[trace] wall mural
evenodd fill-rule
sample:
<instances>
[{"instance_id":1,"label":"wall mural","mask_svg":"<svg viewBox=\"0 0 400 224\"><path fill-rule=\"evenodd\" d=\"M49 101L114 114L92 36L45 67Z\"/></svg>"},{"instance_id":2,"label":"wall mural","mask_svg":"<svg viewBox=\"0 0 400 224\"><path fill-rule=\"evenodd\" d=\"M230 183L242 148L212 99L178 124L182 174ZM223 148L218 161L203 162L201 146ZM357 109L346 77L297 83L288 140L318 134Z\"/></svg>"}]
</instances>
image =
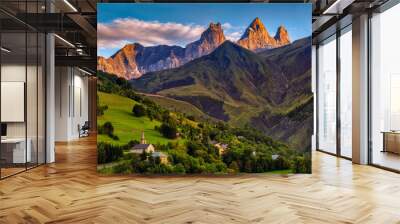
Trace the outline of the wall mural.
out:
<instances>
[{"instance_id":1,"label":"wall mural","mask_svg":"<svg viewBox=\"0 0 400 224\"><path fill-rule=\"evenodd\" d=\"M313 130L313 96L311 90L311 4L265 4L261 3L225 4L220 3L210 4L104 4L98 4L98 153L98 172L102 174L185 174L288 173L311 173L311 137Z\"/></svg>"}]
</instances>

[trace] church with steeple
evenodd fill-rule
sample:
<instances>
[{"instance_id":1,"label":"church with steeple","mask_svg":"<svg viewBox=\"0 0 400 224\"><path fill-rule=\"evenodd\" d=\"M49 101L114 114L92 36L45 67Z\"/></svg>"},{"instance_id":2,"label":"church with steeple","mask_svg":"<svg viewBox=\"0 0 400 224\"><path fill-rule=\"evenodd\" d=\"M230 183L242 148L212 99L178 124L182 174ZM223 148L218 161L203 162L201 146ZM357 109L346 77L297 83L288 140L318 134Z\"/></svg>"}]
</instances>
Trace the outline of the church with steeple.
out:
<instances>
[{"instance_id":1,"label":"church with steeple","mask_svg":"<svg viewBox=\"0 0 400 224\"><path fill-rule=\"evenodd\" d=\"M141 154L144 152L148 153L149 155L151 152L151 156L154 158L158 158L157 157L160 159L160 163L167 164L168 162L168 155L160 151L156 151L154 146L152 144L148 144L145 138L144 131L142 131L141 135L140 144L135 145L131 150L129 150L130 153Z\"/></svg>"},{"instance_id":2,"label":"church with steeple","mask_svg":"<svg viewBox=\"0 0 400 224\"><path fill-rule=\"evenodd\" d=\"M154 146L151 144L147 144L147 142L145 138L144 131L142 131L140 142L140 144L135 145L130 151L130 152L140 154L144 151L147 153L153 153L155 150Z\"/></svg>"}]
</instances>

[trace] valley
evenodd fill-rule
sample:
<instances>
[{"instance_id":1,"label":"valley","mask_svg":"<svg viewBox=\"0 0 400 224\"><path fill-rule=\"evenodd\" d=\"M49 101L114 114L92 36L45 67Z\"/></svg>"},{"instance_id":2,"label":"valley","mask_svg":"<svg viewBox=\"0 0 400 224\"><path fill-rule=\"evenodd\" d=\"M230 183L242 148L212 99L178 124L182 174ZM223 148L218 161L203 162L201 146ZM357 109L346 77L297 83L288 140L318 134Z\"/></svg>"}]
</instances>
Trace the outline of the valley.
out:
<instances>
[{"instance_id":1,"label":"valley","mask_svg":"<svg viewBox=\"0 0 400 224\"><path fill-rule=\"evenodd\" d=\"M192 114L188 114L186 109L181 113L177 108L181 109L190 108L186 102L155 94L145 94L134 91L127 81L112 75L99 72L98 93L99 98L98 113L99 132L98 139L98 172L105 174L116 174L120 173L129 174L137 173L154 174L183 174L187 173L210 174L222 174L243 172L300 173L309 173L311 169L309 154L297 151L285 144L272 138L249 126L236 127L214 118L198 118ZM141 145L154 147L155 151L143 151L137 154L134 148ZM167 109L166 106L174 106L174 110ZM141 107L142 113L134 109Z\"/></svg>"},{"instance_id":2,"label":"valley","mask_svg":"<svg viewBox=\"0 0 400 224\"><path fill-rule=\"evenodd\" d=\"M303 60L311 55L310 38L305 38L283 47L257 52L253 52L231 42L226 41L210 54L194 60L178 68L148 73L139 79L130 80L131 84L137 91L160 95L189 103L197 108L210 117L228 122L235 126L251 125L271 136L287 143L301 151L308 149L310 143L304 144L305 136L312 134L312 102L311 81L311 64ZM303 119L293 120L287 116L295 110L304 116Z\"/></svg>"}]
</instances>

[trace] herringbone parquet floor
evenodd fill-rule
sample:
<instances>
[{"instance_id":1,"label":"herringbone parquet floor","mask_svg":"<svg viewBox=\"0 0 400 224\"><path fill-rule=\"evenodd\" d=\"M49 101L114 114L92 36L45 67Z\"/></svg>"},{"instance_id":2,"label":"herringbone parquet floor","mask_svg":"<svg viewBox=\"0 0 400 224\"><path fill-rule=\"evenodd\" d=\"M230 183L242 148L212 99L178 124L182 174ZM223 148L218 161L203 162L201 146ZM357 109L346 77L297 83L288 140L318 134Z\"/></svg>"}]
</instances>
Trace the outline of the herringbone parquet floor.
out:
<instances>
[{"instance_id":1,"label":"herringbone parquet floor","mask_svg":"<svg viewBox=\"0 0 400 224\"><path fill-rule=\"evenodd\" d=\"M400 175L367 166L352 165L350 161L319 153L313 153L313 174L284 176L276 175L243 175L235 177L132 177L123 176L105 177L98 176L96 172L96 149L94 137L77 142L57 145L57 163L40 167L10 178L0 181L0 223L172 223L210 223L214 224L237 223L368 223L375 224L400 223Z\"/></svg>"}]
</instances>

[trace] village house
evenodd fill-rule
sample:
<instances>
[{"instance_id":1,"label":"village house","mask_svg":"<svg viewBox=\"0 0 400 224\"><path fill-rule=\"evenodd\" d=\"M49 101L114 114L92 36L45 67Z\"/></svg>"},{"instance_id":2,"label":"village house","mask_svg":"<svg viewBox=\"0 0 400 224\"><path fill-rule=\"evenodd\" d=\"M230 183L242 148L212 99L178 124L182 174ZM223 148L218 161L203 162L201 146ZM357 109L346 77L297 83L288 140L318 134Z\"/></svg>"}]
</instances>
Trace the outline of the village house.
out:
<instances>
[{"instance_id":1,"label":"village house","mask_svg":"<svg viewBox=\"0 0 400 224\"><path fill-rule=\"evenodd\" d=\"M168 157L165 153L157 151L156 151L152 153L152 157L155 158L159 157L160 159L160 163L163 164L167 164L168 162Z\"/></svg>"},{"instance_id":2,"label":"village house","mask_svg":"<svg viewBox=\"0 0 400 224\"><path fill-rule=\"evenodd\" d=\"M219 155L223 155L227 149L228 148L228 144L220 143L214 143L213 145L218 149Z\"/></svg>"},{"instance_id":3,"label":"village house","mask_svg":"<svg viewBox=\"0 0 400 224\"><path fill-rule=\"evenodd\" d=\"M281 156L277 154L274 154L271 156L272 160L275 160L279 158Z\"/></svg>"}]
</instances>

